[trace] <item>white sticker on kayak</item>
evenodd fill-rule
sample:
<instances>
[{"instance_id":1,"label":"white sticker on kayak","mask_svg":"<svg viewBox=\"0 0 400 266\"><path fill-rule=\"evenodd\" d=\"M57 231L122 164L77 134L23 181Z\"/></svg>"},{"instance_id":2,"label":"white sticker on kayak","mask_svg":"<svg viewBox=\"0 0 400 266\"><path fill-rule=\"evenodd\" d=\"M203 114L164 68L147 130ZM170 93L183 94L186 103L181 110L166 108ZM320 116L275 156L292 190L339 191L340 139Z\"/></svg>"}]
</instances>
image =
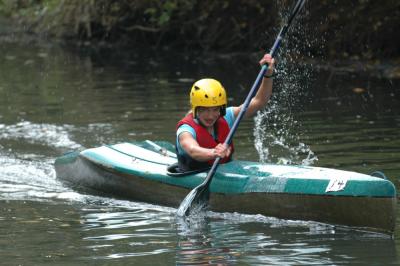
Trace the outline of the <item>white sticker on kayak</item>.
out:
<instances>
[{"instance_id":1,"label":"white sticker on kayak","mask_svg":"<svg viewBox=\"0 0 400 266\"><path fill-rule=\"evenodd\" d=\"M333 178L335 179L331 179L327 187L326 188L325 192L332 192L344 190L345 187L347 182L347 178Z\"/></svg>"}]
</instances>

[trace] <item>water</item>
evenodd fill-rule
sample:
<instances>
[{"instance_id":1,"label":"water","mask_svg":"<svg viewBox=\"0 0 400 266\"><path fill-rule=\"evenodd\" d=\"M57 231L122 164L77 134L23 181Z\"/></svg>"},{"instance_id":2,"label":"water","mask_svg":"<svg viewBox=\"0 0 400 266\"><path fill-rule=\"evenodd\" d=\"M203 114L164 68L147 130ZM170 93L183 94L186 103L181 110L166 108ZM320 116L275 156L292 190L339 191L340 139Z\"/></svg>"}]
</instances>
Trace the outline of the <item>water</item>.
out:
<instances>
[{"instance_id":1,"label":"water","mask_svg":"<svg viewBox=\"0 0 400 266\"><path fill-rule=\"evenodd\" d=\"M311 265L374 264L381 265L398 264L397 251L400 246L398 229L394 238L375 234L350 230L304 221L291 221L254 215L209 212L184 221L175 215L176 209L113 198L91 191L76 191L56 179L53 165L54 159L66 152L127 140L162 140L173 141L175 123L188 109L187 96L190 86L195 79L206 76L219 78L228 89L229 100L237 105L243 100L257 73L257 57L197 57L162 51L157 54L140 51L129 56L113 51L103 52L94 50L80 51L47 44L2 40L0 48L0 198L0 258L3 265L67 265L78 264L101 265L201 265L205 264L238 265ZM366 173L382 169L398 188L400 148L398 134L400 126L399 81L382 79L339 72L327 72L307 69L307 78L289 88L285 87L283 78L277 79L273 99L268 109L255 120L264 131L261 135L254 130L254 120L244 120L235 136L236 159L273 161L279 163L304 163ZM288 104L279 104L284 99Z\"/></svg>"}]
</instances>

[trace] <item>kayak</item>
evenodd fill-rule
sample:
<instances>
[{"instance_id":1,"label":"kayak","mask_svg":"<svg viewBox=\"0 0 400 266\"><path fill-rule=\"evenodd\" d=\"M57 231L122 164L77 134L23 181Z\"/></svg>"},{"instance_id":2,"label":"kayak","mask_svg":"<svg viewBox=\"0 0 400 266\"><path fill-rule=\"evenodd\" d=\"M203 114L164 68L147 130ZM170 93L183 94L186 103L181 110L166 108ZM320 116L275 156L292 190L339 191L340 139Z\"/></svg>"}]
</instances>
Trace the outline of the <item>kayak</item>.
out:
<instances>
[{"instance_id":1,"label":"kayak","mask_svg":"<svg viewBox=\"0 0 400 266\"><path fill-rule=\"evenodd\" d=\"M209 209L216 212L234 212L246 214L259 214L283 219L312 221L389 234L394 234L396 215L396 190L394 185L382 175L369 175L353 172L326 168L297 165L279 165L247 161L234 160L219 166L210 185ZM173 146L170 142L156 141L145 141L141 142L126 142L67 153L55 160L56 177L75 186L85 187L132 200L174 207L178 207L187 194L206 179L207 171L181 174L175 171L173 166L177 161Z\"/></svg>"}]
</instances>

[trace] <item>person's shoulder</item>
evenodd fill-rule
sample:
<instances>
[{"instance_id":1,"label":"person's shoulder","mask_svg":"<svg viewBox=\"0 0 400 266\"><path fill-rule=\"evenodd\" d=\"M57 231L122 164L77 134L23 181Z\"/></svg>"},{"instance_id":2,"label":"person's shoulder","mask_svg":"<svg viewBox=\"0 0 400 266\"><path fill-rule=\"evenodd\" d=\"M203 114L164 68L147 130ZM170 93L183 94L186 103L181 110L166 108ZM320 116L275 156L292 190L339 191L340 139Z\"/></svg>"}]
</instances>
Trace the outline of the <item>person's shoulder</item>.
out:
<instances>
[{"instance_id":1,"label":"person's shoulder","mask_svg":"<svg viewBox=\"0 0 400 266\"><path fill-rule=\"evenodd\" d=\"M226 108L226 113L230 112L233 113L234 111L234 106L230 106Z\"/></svg>"},{"instance_id":2,"label":"person's shoulder","mask_svg":"<svg viewBox=\"0 0 400 266\"><path fill-rule=\"evenodd\" d=\"M187 124L182 124L182 125L178 127L177 131L177 135L178 137L181 133L185 132L188 132L192 134L195 138L196 134L195 131L193 127Z\"/></svg>"},{"instance_id":3,"label":"person's shoulder","mask_svg":"<svg viewBox=\"0 0 400 266\"><path fill-rule=\"evenodd\" d=\"M233 124L235 119L234 108L235 107L231 106L226 108L226 113L224 117L227 122L230 128Z\"/></svg>"}]
</instances>

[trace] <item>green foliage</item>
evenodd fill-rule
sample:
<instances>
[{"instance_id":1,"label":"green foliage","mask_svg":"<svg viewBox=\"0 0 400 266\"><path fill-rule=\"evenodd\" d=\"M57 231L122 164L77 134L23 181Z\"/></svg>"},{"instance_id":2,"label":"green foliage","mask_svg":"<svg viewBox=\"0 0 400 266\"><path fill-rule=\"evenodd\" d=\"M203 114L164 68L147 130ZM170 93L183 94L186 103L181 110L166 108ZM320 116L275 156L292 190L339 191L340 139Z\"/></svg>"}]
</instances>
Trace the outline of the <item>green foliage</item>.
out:
<instances>
[{"instance_id":1,"label":"green foliage","mask_svg":"<svg viewBox=\"0 0 400 266\"><path fill-rule=\"evenodd\" d=\"M255 50L268 48L282 22L281 19L294 2L289 0L177 0L84 0L2 0L0 4L0 12L17 20L31 30L61 37L81 40L102 41L159 46L163 45L182 48L220 51ZM307 14L301 18L301 31L305 32L313 39L321 38L321 43L307 47L309 54L337 57L357 56L367 58L379 56L399 56L400 38L396 32L400 23L400 1L394 0L375 1L371 0L341 1L322 0L317 3L308 0L305 9ZM324 39L324 46L320 45Z\"/></svg>"}]
</instances>

